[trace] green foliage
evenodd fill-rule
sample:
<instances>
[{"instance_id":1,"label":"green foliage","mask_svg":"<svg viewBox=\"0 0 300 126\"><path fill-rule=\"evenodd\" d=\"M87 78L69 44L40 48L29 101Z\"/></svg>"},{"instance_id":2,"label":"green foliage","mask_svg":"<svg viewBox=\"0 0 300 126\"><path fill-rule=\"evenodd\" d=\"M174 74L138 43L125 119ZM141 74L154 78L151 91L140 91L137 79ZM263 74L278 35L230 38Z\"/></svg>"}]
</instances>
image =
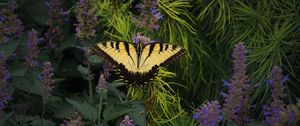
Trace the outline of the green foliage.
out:
<instances>
[{"instance_id":1,"label":"green foliage","mask_svg":"<svg viewBox=\"0 0 300 126\"><path fill-rule=\"evenodd\" d=\"M289 73L293 78L297 78L295 74L296 68L292 65L294 61L292 57L297 57L296 48L299 48L299 36L298 32L299 27L298 22L299 18L296 16L299 11L299 2L293 0L285 1L272 1L266 0L253 2L245 0L231 1L218 0L206 1L196 1L197 6L194 7L192 12L198 19L197 24L199 27L199 33L201 33L203 39L209 43L211 50L219 50L219 51L208 53L209 57L213 58L213 61L217 61L220 56L224 57L224 59L230 59L230 50L224 50L229 47L230 47L237 42L244 41L249 48L249 60L248 62L250 66L249 73L250 79L252 83L262 83L268 77L268 73L274 65L282 65ZM218 63L217 67L221 67L221 69L214 72L210 72L210 74L214 74L214 79L212 80L204 81L204 84L210 85L217 81L224 79L228 70L225 66L229 67L227 60L223 60L222 63ZM253 99L257 99L259 103L267 100L264 98L259 98L266 92L266 88L262 87L257 89L255 95L253 95ZM213 73L223 71L222 74L215 74ZM299 88L295 84L291 86Z\"/></svg>"},{"instance_id":2,"label":"green foliage","mask_svg":"<svg viewBox=\"0 0 300 126\"><path fill-rule=\"evenodd\" d=\"M75 108L76 109L81 113L83 114L83 117L92 121L95 121L97 118L96 119L97 115L97 110L87 103L87 101L84 102L72 100L70 99L66 99L69 103L73 105Z\"/></svg>"},{"instance_id":3,"label":"green foliage","mask_svg":"<svg viewBox=\"0 0 300 126\"><path fill-rule=\"evenodd\" d=\"M232 60L231 56L233 45L241 41L247 46L248 63L247 72L250 84L255 87L254 92L251 96L251 102L257 104L252 113L253 119L257 120L246 125L265 125L263 121L262 106L270 101L270 86L264 84L273 66L282 66L285 75L290 75L286 85L288 95L283 99L289 103L295 102L300 94L299 77L300 41L300 0L262 0L258 1L246 0L237 0L233 1L223 0L158 0L158 8L164 19L158 21L160 29L152 31L139 27L133 20L136 15L129 10L132 0L95 0L94 8L97 18L96 37L89 39L77 40L75 36L76 29L74 25L76 21L76 1L61 0L63 11L68 11L68 16L64 16L64 25L61 29L62 40L58 42L58 47L54 49L48 48L45 34L50 27L48 12L49 8L44 0L16 0L19 6L15 12L22 21L25 29L21 36L13 37L6 43L0 42L0 52L3 50L10 78L7 80L8 94L14 98L8 102L4 109L5 113L0 120L0 125L48 126L57 125L71 119L75 111L80 112L85 125L118 125L126 114L139 126L152 125L181 126L198 125L191 115L195 107L210 99L223 101L220 92L225 90L221 80L229 80L232 73ZM99 74L103 73L104 60L96 55L89 55L88 51L96 42L111 40L133 42L133 38L139 32L155 41L183 46L187 52L185 56L166 68L160 68L158 74L153 82L143 87L129 86L121 80L116 72L107 80L108 84L107 91L103 96L97 93L95 88L99 83ZM50 61L54 69L54 87L52 96L48 98L44 97L43 87L41 79L42 66L32 68L25 64L24 56L27 52L27 45L28 41L27 32L33 28L38 31L40 40L38 46L40 51L37 59L41 65L44 61ZM1 9L7 6L10 1L0 2ZM223 121L221 125L237 125L230 121ZM0 19L0 33L3 31ZM0 41L4 37L2 32L0 34Z\"/></svg>"}]
</instances>

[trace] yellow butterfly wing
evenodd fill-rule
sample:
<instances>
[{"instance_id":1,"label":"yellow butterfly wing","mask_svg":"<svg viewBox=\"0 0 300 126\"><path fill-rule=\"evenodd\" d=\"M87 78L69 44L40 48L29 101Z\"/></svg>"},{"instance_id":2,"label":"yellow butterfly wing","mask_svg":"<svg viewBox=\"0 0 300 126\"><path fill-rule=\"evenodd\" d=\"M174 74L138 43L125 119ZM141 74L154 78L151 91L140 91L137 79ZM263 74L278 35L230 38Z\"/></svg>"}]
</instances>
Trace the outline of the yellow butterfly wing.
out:
<instances>
[{"instance_id":1,"label":"yellow butterfly wing","mask_svg":"<svg viewBox=\"0 0 300 126\"><path fill-rule=\"evenodd\" d=\"M175 45L158 43L153 43L151 44L147 44L143 49L143 51L140 57L140 64L138 68L141 73L147 72L151 70L152 70L153 67L157 66L157 67L161 66L165 66L169 64L171 62L176 59L180 56L186 53L185 49L181 47Z\"/></svg>"},{"instance_id":2,"label":"yellow butterfly wing","mask_svg":"<svg viewBox=\"0 0 300 126\"><path fill-rule=\"evenodd\" d=\"M120 73L123 77L126 82L130 84L136 84L141 86L146 83L152 80L155 76L158 71L158 66L165 66L169 64L169 63L185 53L185 49L181 47L175 45L158 43L152 43L144 45L140 45L123 42L118 42L111 41L105 42L98 43L91 49L95 52L111 63L115 65L120 69Z\"/></svg>"},{"instance_id":3,"label":"yellow butterfly wing","mask_svg":"<svg viewBox=\"0 0 300 126\"><path fill-rule=\"evenodd\" d=\"M129 71L134 71L136 70L137 58L136 49L132 44L124 42L119 42L110 41L106 42L101 42L96 44L92 49L95 52L99 55L103 57L107 60L114 65L122 65Z\"/></svg>"}]
</instances>

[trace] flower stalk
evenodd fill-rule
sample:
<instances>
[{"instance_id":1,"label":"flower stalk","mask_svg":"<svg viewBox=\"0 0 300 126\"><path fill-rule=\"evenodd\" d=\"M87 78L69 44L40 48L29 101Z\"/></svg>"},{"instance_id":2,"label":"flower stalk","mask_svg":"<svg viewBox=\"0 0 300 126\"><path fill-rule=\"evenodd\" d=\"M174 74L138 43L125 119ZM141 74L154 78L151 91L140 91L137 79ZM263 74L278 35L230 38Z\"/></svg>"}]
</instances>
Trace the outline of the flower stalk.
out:
<instances>
[{"instance_id":1,"label":"flower stalk","mask_svg":"<svg viewBox=\"0 0 300 126\"><path fill-rule=\"evenodd\" d=\"M32 29L32 30L28 32L28 40L27 49L28 51L26 55L25 56L25 62L28 66L33 68L34 67L38 67L39 65L38 60L37 62L38 55L40 51L37 46L39 41L38 36L38 34L36 30Z\"/></svg>"},{"instance_id":2,"label":"flower stalk","mask_svg":"<svg viewBox=\"0 0 300 126\"><path fill-rule=\"evenodd\" d=\"M12 99L12 97L8 95L7 88L7 81L10 77L10 73L9 75L7 68L6 67L5 57L3 52L0 52L0 117L2 117L4 113L4 108L5 110L7 103L8 105L8 101Z\"/></svg>"},{"instance_id":3,"label":"flower stalk","mask_svg":"<svg viewBox=\"0 0 300 126\"><path fill-rule=\"evenodd\" d=\"M44 118L45 111L46 105L48 99L52 94L54 86L53 83L54 85L54 80L52 79L54 75L53 71L55 70L52 67L51 62L45 62L43 63L43 67L42 76L41 74L42 80L41 79L43 91L44 94L43 97L43 106L42 113L41 117ZM43 125L43 119L41 122L41 125Z\"/></svg>"},{"instance_id":4,"label":"flower stalk","mask_svg":"<svg viewBox=\"0 0 300 126\"><path fill-rule=\"evenodd\" d=\"M225 97L225 102L222 110L225 118L233 120L233 121L239 125L243 125L243 124L246 120L250 120L248 114L250 110L250 103L249 98L251 91L249 88L247 75L246 74L246 51L245 47L243 43L239 43L235 45L235 47L234 51L232 55L233 59L234 73L230 82L224 81L224 86L228 88L228 94L224 93L221 93L222 96Z\"/></svg>"},{"instance_id":5,"label":"flower stalk","mask_svg":"<svg viewBox=\"0 0 300 126\"><path fill-rule=\"evenodd\" d=\"M77 17L77 23L73 25L77 26L76 27L76 37L81 40L84 39L89 39L96 36L96 32L95 27L97 23L96 11L94 7L95 0L79 0L81 1L77 2L76 8L77 14L76 19Z\"/></svg>"},{"instance_id":6,"label":"flower stalk","mask_svg":"<svg viewBox=\"0 0 300 126\"><path fill-rule=\"evenodd\" d=\"M0 45L2 42L7 43L8 43L11 39L21 37L21 36L23 33L24 27L22 22L18 17L15 13L14 15L14 13L18 6L14 0L13 2L9 3L8 7L1 9L0 14Z\"/></svg>"}]
</instances>

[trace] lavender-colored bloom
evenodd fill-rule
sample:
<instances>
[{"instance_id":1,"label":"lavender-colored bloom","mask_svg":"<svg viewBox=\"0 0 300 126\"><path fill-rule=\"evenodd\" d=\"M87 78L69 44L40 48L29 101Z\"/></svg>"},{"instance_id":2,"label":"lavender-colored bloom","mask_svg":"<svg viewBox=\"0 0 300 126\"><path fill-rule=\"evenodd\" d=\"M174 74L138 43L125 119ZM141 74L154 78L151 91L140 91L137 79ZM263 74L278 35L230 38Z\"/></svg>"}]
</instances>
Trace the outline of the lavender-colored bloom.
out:
<instances>
[{"instance_id":1,"label":"lavender-colored bloom","mask_svg":"<svg viewBox=\"0 0 300 126\"><path fill-rule=\"evenodd\" d=\"M100 75L98 83L96 87L96 92L98 93L106 91L109 83L107 81L110 77L111 73L110 75L110 72L113 71L113 66L109 65L110 64L105 64L103 67L103 73L101 74Z\"/></svg>"},{"instance_id":2,"label":"lavender-colored bloom","mask_svg":"<svg viewBox=\"0 0 300 126\"><path fill-rule=\"evenodd\" d=\"M61 6L60 0L51 0L48 4L49 7L48 12L49 18L48 22L49 28L45 34L45 37L48 42L46 46L52 49L54 49L57 47L58 43L62 41L62 29L64 25L64 20L65 16L67 13L63 11L62 7Z\"/></svg>"},{"instance_id":3,"label":"lavender-colored bloom","mask_svg":"<svg viewBox=\"0 0 300 126\"><path fill-rule=\"evenodd\" d=\"M299 123L300 119L300 111L296 105L292 104L288 105L287 106L287 112L288 116L287 114L289 124L295 124L293 125L297 124L298 121Z\"/></svg>"},{"instance_id":4,"label":"lavender-colored bloom","mask_svg":"<svg viewBox=\"0 0 300 126\"><path fill-rule=\"evenodd\" d=\"M84 123L83 123L81 114L79 112L75 112L75 113L74 117L70 118L66 120L63 120L65 121L61 124L59 125L62 126L84 126Z\"/></svg>"},{"instance_id":5,"label":"lavender-colored bloom","mask_svg":"<svg viewBox=\"0 0 300 126\"><path fill-rule=\"evenodd\" d=\"M288 75L284 76L282 79L282 83L285 83L288 79L289 81L289 79Z\"/></svg>"},{"instance_id":6,"label":"lavender-colored bloom","mask_svg":"<svg viewBox=\"0 0 300 126\"><path fill-rule=\"evenodd\" d=\"M5 20L4 17L0 17L0 22L3 22Z\"/></svg>"},{"instance_id":7,"label":"lavender-colored bloom","mask_svg":"<svg viewBox=\"0 0 300 126\"><path fill-rule=\"evenodd\" d=\"M39 50L37 46L38 44L39 39L38 38L38 34L33 28L32 30L28 32L28 40L27 49L28 51L26 55L25 53L25 61L28 66L33 67L37 67L38 65L38 61L36 59L38 58Z\"/></svg>"},{"instance_id":8,"label":"lavender-colored bloom","mask_svg":"<svg viewBox=\"0 0 300 126\"><path fill-rule=\"evenodd\" d=\"M62 40L61 28L58 26L50 26L46 33L45 34L46 41L48 41L47 46L48 48L55 49L60 41Z\"/></svg>"},{"instance_id":9,"label":"lavender-colored bloom","mask_svg":"<svg viewBox=\"0 0 300 126\"><path fill-rule=\"evenodd\" d=\"M15 11L17 7L16 2L11 2L8 6L8 7L1 9L0 14L1 19L0 24L0 43L4 42L5 43L6 43L11 39L15 37L19 37L22 35L24 27L23 24L16 14L14 14L14 10Z\"/></svg>"},{"instance_id":10,"label":"lavender-colored bloom","mask_svg":"<svg viewBox=\"0 0 300 126\"><path fill-rule=\"evenodd\" d=\"M141 43L145 45L146 44L155 42L153 41L149 38L140 34L141 33L137 33L136 36L135 36L132 38L133 42L137 44Z\"/></svg>"},{"instance_id":11,"label":"lavender-colored bloom","mask_svg":"<svg viewBox=\"0 0 300 126\"><path fill-rule=\"evenodd\" d=\"M226 80L223 80L223 86L228 88L232 86L232 84Z\"/></svg>"},{"instance_id":12,"label":"lavender-colored bloom","mask_svg":"<svg viewBox=\"0 0 300 126\"><path fill-rule=\"evenodd\" d=\"M95 27L97 23L96 10L95 12L94 6L95 0L79 0L81 1L77 2L77 9L76 7L77 15L77 24L73 24L76 26L76 34L77 38L82 39L88 39L92 37L95 37Z\"/></svg>"},{"instance_id":13,"label":"lavender-colored bloom","mask_svg":"<svg viewBox=\"0 0 300 126\"><path fill-rule=\"evenodd\" d=\"M141 35L139 32L136 34L137 35L133 37L134 44L135 43L137 44L140 43L140 39L138 39L142 36Z\"/></svg>"},{"instance_id":14,"label":"lavender-colored bloom","mask_svg":"<svg viewBox=\"0 0 300 126\"><path fill-rule=\"evenodd\" d=\"M115 66L108 64L104 64L103 69L103 74L105 79L108 80L110 78L112 70L113 72L114 70L114 68Z\"/></svg>"},{"instance_id":15,"label":"lavender-colored bloom","mask_svg":"<svg viewBox=\"0 0 300 126\"><path fill-rule=\"evenodd\" d=\"M108 84L108 83L105 78L103 74L101 74L99 78L98 84L97 84L96 88L96 92L99 93L107 90Z\"/></svg>"},{"instance_id":16,"label":"lavender-colored bloom","mask_svg":"<svg viewBox=\"0 0 300 126\"><path fill-rule=\"evenodd\" d=\"M127 115L125 115L124 119L120 122L120 126L135 126L135 125L132 119L129 119L131 118Z\"/></svg>"},{"instance_id":17,"label":"lavender-colored bloom","mask_svg":"<svg viewBox=\"0 0 300 126\"><path fill-rule=\"evenodd\" d=\"M140 7L141 12L139 16L135 16L133 20L137 25L140 28L145 28L151 31L159 29L158 21L162 19L163 17L160 12L158 8L158 0L144 0L142 4L138 5L139 9Z\"/></svg>"},{"instance_id":18,"label":"lavender-colored bloom","mask_svg":"<svg viewBox=\"0 0 300 126\"><path fill-rule=\"evenodd\" d=\"M223 93L224 98L225 96L225 101L223 109L223 113L226 118L231 119L237 124L239 125L243 125L244 120L249 120L249 118L248 114L250 109L249 96L250 92L248 84L248 79L246 73L246 51L245 47L243 43L239 43L235 45L235 48L232 57L235 59L233 60L234 66L234 73L232 78L230 82L224 81L224 85L228 88L228 93Z\"/></svg>"},{"instance_id":19,"label":"lavender-colored bloom","mask_svg":"<svg viewBox=\"0 0 300 126\"><path fill-rule=\"evenodd\" d=\"M220 92L220 95L223 97L228 97L228 94L223 92Z\"/></svg>"},{"instance_id":20,"label":"lavender-colored bloom","mask_svg":"<svg viewBox=\"0 0 300 126\"><path fill-rule=\"evenodd\" d=\"M264 109L264 114L266 118L266 123L271 126L282 125L283 125L285 121L284 120L282 116L283 115L284 115L286 111L284 102L281 100L284 96L284 87L282 79L282 70L280 67L276 66L275 66L272 71L270 79L268 82L272 87L271 94L272 92L272 101L270 105L271 106L265 106Z\"/></svg>"},{"instance_id":21,"label":"lavender-colored bloom","mask_svg":"<svg viewBox=\"0 0 300 126\"><path fill-rule=\"evenodd\" d=\"M64 22L64 17L65 17L67 13L63 11L60 0L50 0L48 6L49 6L48 13L49 16L48 25L53 26L57 25L62 26Z\"/></svg>"},{"instance_id":22,"label":"lavender-colored bloom","mask_svg":"<svg viewBox=\"0 0 300 126\"><path fill-rule=\"evenodd\" d=\"M201 126L218 126L219 122L221 122L223 120L223 116L221 112L221 106L220 106L218 101L210 101L212 102L208 102L205 104L199 109L197 109L197 110L193 117L199 122Z\"/></svg>"},{"instance_id":23,"label":"lavender-colored bloom","mask_svg":"<svg viewBox=\"0 0 300 126\"><path fill-rule=\"evenodd\" d=\"M6 68L5 57L3 53L4 52L0 52L0 118L4 113L3 109L4 110L6 106L6 104L7 104L10 99L11 101L11 96L8 95L7 88L7 81L10 77Z\"/></svg>"},{"instance_id":24,"label":"lavender-colored bloom","mask_svg":"<svg viewBox=\"0 0 300 126\"><path fill-rule=\"evenodd\" d=\"M283 82L282 79L283 79L282 76L282 69L280 68L281 67L275 66L272 71L271 75L270 80L271 83L270 83L272 87L272 97L274 101L278 101L282 99L281 98L285 96L284 89L285 88L282 82Z\"/></svg>"},{"instance_id":25,"label":"lavender-colored bloom","mask_svg":"<svg viewBox=\"0 0 300 126\"><path fill-rule=\"evenodd\" d=\"M42 77L42 85L44 92L45 96L47 97L51 96L52 91L53 93L54 84L53 86L54 82L53 78L54 74L54 69L52 67L51 62L44 62L43 65L43 69L41 77Z\"/></svg>"}]
</instances>

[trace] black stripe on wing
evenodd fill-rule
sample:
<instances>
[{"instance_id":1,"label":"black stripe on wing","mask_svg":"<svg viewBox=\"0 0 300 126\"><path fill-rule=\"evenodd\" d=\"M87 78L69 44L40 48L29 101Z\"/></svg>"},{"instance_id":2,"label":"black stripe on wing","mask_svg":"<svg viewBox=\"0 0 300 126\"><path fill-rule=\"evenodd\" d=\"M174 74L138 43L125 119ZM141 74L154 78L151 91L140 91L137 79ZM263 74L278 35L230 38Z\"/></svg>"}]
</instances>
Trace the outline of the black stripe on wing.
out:
<instances>
[{"instance_id":1,"label":"black stripe on wing","mask_svg":"<svg viewBox=\"0 0 300 126\"><path fill-rule=\"evenodd\" d=\"M160 64L157 64L157 65L162 67L166 66L181 56L185 54L186 54L186 50L183 48L179 46L175 45L167 44L160 43L154 42L156 43L149 43L145 45L144 46L144 47L149 44L150 44L150 50L148 55L146 59L145 58L145 62L152 53L155 46L159 46L159 50L160 52L170 50L170 47L172 47L171 51L174 50L178 49L176 48L181 48L181 50L176 53L174 53L176 54L170 57ZM160 45L155 45L158 44Z\"/></svg>"},{"instance_id":2,"label":"black stripe on wing","mask_svg":"<svg viewBox=\"0 0 300 126\"><path fill-rule=\"evenodd\" d=\"M170 57L165 61L158 66L162 66L163 67L168 65L175 60L181 56L185 54L186 54L186 50L184 48L176 46L177 45L170 45L166 44L165 50L162 51L165 51L169 49L169 46L172 46L172 50L174 50L178 48L181 48L179 51Z\"/></svg>"},{"instance_id":3,"label":"black stripe on wing","mask_svg":"<svg viewBox=\"0 0 300 126\"><path fill-rule=\"evenodd\" d=\"M125 42L124 43L124 44L126 51L128 55L131 59L134 65L136 66L136 65L133 58L130 53L129 47L129 43ZM133 47L135 47L134 45Z\"/></svg>"},{"instance_id":4,"label":"black stripe on wing","mask_svg":"<svg viewBox=\"0 0 300 126\"><path fill-rule=\"evenodd\" d=\"M120 64L117 62L110 56L99 47L97 45L96 43L96 45L92 47L92 54L96 54L102 57L106 60L113 65L117 65L116 66ZM100 43L105 47L107 47L107 42L102 42L104 43ZM110 45L111 47L114 45Z\"/></svg>"},{"instance_id":5,"label":"black stripe on wing","mask_svg":"<svg viewBox=\"0 0 300 126\"><path fill-rule=\"evenodd\" d=\"M112 48L118 50L120 49L120 44L124 44L125 50L127 51L125 51L130 58L134 64L135 65L136 65L133 58L130 53L129 46L130 43L125 42L121 42L117 41L118 42L113 41L109 41L107 42L101 42L102 45L107 48ZM99 47L98 48L98 44L97 44L93 47L92 48L92 54L96 54L101 56L102 57L110 63L117 66L122 64L118 62L110 56L103 50ZM107 43L110 42L110 44ZM134 44L133 47L135 47Z\"/></svg>"}]
</instances>

